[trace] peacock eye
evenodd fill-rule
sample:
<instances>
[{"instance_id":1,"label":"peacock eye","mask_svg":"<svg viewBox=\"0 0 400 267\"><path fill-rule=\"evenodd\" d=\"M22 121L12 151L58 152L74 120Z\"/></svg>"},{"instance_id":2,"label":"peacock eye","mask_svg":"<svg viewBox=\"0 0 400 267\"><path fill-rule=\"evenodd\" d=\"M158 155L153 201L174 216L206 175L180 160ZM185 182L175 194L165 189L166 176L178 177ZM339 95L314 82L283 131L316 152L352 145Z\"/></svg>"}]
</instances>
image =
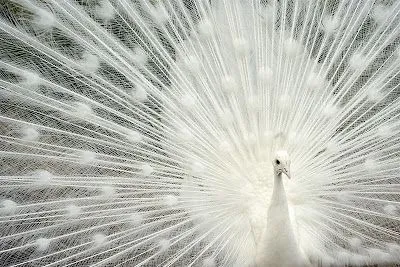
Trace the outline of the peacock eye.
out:
<instances>
[{"instance_id":1,"label":"peacock eye","mask_svg":"<svg viewBox=\"0 0 400 267\"><path fill-rule=\"evenodd\" d=\"M277 164L278 164L279 166L280 162L277 158L276 163Z\"/></svg>"}]
</instances>

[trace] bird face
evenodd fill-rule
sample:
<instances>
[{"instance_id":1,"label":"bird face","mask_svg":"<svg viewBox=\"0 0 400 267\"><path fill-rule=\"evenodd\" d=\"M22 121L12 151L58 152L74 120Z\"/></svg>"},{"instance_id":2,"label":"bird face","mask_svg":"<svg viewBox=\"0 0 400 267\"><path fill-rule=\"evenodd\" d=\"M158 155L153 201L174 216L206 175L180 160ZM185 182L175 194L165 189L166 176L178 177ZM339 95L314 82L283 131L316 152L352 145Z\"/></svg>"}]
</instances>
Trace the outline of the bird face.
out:
<instances>
[{"instance_id":1,"label":"bird face","mask_svg":"<svg viewBox=\"0 0 400 267\"><path fill-rule=\"evenodd\" d=\"M281 151L277 151L274 159L272 163L273 164L275 173L278 175L282 173L285 173L288 178L290 179L290 159L288 154L286 151L280 150Z\"/></svg>"}]
</instances>

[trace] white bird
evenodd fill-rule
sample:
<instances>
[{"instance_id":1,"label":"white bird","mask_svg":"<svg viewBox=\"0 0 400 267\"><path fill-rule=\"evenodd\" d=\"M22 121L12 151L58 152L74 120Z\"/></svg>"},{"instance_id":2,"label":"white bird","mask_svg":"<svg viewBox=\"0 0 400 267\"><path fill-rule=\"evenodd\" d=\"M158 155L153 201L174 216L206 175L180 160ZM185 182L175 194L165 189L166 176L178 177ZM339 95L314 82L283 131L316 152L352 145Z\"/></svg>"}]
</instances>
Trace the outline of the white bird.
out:
<instances>
[{"instance_id":1,"label":"white bird","mask_svg":"<svg viewBox=\"0 0 400 267\"><path fill-rule=\"evenodd\" d=\"M272 195L268 211L267 224L261 239L256 258L258 266L285 266L289 267L302 266L308 266L309 262L308 261L301 251L292 228L292 221L290 218L288 204L282 176L283 172L290 179L290 159L288 153L285 151L277 151L273 161L272 162L274 170L274 182Z\"/></svg>"},{"instance_id":2,"label":"white bird","mask_svg":"<svg viewBox=\"0 0 400 267\"><path fill-rule=\"evenodd\" d=\"M2 0L0 12L0 261L3 266L338 266L391 265L400 263L400 1L346 0L114 0Z\"/></svg>"}]
</instances>

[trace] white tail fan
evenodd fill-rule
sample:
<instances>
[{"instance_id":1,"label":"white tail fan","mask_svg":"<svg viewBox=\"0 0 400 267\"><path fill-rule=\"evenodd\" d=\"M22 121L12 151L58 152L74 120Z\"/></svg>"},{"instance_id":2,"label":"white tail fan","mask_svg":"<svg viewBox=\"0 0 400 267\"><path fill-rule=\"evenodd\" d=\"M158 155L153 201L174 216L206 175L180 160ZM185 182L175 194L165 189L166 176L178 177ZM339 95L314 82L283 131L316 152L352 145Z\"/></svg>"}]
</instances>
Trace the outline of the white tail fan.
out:
<instances>
[{"instance_id":1,"label":"white tail fan","mask_svg":"<svg viewBox=\"0 0 400 267\"><path fill-rule=\"evenodd\" d=\"M83 1L79 0L3 0L0 15L0 260L3 266L268 266L272 265L355 266L400 263L400 1L344 0L114 0ZM277 149L286 150L290 156L290 170L279 166L281 158L274 158ZM277 170L291 176L291 180L278 177ZM284 202L273 201L278 192Z\"/></svg>"}]
</instances>

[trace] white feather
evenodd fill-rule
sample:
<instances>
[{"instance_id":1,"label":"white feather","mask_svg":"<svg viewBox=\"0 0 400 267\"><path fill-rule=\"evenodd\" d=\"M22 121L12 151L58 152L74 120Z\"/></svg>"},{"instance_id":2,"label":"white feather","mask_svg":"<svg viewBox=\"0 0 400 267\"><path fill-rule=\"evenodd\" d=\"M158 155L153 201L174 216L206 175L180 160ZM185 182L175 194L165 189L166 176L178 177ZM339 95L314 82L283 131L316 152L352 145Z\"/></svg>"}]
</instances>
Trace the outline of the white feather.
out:
<instances>
[{"instance_id":1,"label":"white feather","mask_svg":"<svg viewBox=\"0 0 400 267\"><path fill-rule=\"evenodd\" d=\"M400 1L346 0L329 1L271 0L172 0L166 1L132 0L99 1L57 0L2 0L0 19L0 257L4 266L289 266L321 265L325 266L399 264L400 230L400 86ZM272 162L276 149L287 149L291 159L290 178L277 180Z\"/></svg>"}]
</instances>

